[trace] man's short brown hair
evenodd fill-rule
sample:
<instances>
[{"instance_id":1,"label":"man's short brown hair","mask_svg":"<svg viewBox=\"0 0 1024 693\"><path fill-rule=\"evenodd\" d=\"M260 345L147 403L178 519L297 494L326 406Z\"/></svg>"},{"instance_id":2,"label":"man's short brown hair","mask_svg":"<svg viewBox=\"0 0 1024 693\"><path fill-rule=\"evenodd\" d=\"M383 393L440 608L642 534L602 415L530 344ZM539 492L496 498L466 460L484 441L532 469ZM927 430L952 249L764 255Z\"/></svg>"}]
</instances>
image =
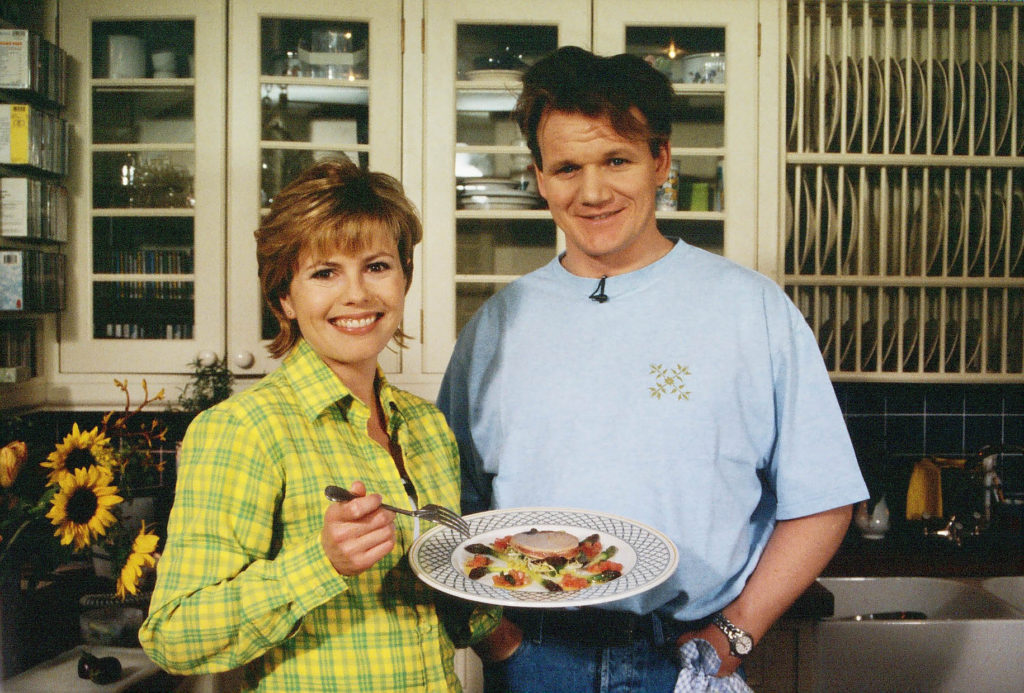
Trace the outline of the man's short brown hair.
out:
<instances>
[{"instance_id":1,"label":"man's short brown hair","mask_svg":"<svg viewBox=\"0 0 1024 693\"><path fill-rule=\"evenodd\" d=\"M617 134L630 139L647 140L653 157L657 157L669 140L671 132L673 89L668 79L642 58L625 54L603 57L574 46L567 46L558 49L529 68L523 76L523 87L513 114L526 140L536 165L543 169L537 133L542 117L549 111L584 114L589 117L607 117Z\"/></svg>"}]
</instances>

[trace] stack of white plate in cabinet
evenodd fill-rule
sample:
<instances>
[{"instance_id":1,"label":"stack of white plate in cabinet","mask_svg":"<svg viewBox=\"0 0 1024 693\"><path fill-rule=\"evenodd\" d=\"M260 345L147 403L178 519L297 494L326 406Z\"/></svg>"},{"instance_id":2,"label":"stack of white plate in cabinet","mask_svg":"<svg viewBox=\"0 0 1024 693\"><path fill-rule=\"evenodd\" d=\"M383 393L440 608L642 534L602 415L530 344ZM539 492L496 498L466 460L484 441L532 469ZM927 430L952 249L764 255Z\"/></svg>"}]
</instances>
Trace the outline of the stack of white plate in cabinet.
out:
<instances>
[{"instance_id":1,"label":"stack of white plate in cabinet","mask_svg":"<svg viewBox=\"0 0 1024 693\"><path fill-rule=\"evenodd\" d=\"M523 185L518 177L513 179L505 178L480 178L461 179L456 185L457 201L459 209L520 210L538 208L541 198L533 189L523 189Z\"/></svg>"}]
</instances>

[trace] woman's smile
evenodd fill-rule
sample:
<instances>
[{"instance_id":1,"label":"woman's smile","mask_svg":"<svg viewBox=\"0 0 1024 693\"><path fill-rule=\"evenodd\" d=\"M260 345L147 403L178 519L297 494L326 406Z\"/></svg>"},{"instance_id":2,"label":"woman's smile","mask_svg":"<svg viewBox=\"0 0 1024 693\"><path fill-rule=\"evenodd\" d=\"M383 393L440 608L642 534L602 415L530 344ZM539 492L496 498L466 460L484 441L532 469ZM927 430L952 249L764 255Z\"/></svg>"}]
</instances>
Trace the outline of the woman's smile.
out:
<instances>
[{"instance_id":1,"label":"woman's smile","mask_svg":"<svg viewBox=\"0 0 1024 693\"><path fill-rule=\"evenodd\" d=\"M382 317L383 313L375 313L361 317L342 317L332 318L330 322L345 331L356 333L365 333L378 320Z\"/></svg>"}]
</instances>

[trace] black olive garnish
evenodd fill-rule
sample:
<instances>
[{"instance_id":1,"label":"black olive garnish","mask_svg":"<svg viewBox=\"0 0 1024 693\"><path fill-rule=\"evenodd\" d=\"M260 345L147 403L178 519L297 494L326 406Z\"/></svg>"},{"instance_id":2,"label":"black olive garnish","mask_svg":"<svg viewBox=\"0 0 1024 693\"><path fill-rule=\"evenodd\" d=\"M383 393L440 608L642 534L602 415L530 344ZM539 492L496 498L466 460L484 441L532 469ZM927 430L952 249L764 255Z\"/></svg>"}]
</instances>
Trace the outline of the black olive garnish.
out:
<instances>
[{"instance_id":1,"label":"black olive garnish","mask_svg":"<svg viewBox=\"0 0 1024 693\"><path fill-rule=\"evenodd\" d=\"M568 563L568 559L560 556L553 556L545 559L543 561L557 570L559 570L562 568Z\"/></svg>"}]
</instances>

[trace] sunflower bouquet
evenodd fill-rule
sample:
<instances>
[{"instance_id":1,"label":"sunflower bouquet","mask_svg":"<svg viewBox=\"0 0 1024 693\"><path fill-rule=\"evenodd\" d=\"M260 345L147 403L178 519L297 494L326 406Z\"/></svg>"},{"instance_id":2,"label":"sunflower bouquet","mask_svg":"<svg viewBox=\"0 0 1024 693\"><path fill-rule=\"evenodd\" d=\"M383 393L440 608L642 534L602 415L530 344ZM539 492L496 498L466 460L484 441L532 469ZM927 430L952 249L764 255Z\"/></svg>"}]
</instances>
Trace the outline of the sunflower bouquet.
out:
<instances>
[{"instance_id":1,"label":"sunflower bouquet","mask_svg":"<svg viewBox=\"0 0 1024 693\"><path fill-rule=\"evenodd\" d=\"M145 399L133 409L127 383L115 379L115 384L125 395L125 409L120 412L107 412L98 426L84 432L77 424L38 465L28 465L29 449L23 441L13 441L0 449L0 570L30 563L38 574L47 572L84 552L98 552L110 557L116 577L115 592L122 599L138 593L146 569L155 565L159 536L142 521L140 528L128 520L124 509L137 490L158 482L164 463L153 459L155 445L165 440L167 428L156 419L140 423L140 415L147 406L165 397L163 390L151 397L145 380L141 381Z\"/></svg>"}]
</instances>

